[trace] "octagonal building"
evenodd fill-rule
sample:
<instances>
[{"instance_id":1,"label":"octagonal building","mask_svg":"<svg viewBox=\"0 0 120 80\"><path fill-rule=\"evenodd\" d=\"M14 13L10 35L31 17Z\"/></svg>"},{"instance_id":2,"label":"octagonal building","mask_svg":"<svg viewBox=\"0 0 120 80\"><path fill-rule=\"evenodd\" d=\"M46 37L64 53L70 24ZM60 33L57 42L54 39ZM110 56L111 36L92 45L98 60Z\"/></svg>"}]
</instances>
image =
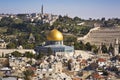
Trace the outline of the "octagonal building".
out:
<instances>
[{"instance_id":1,"label":"octagonal building","mask_svg":"<svg viewBox=\"0 0 120 80\"><path fill-rule=\"evenodd\" d=\"M35 48L36 53L40 53L41 52L45 53L49 53L49 49L51 49L52 53L55 54L69 55L72 56L74 52L74 47L72 46L67 46L63 44L63 38L64 40L63 35L60 31L56 30L58 29L54 29L50 31L47 36L47 42L44 44L46 45L38 46Z\"/></svg>"}]
</instances>

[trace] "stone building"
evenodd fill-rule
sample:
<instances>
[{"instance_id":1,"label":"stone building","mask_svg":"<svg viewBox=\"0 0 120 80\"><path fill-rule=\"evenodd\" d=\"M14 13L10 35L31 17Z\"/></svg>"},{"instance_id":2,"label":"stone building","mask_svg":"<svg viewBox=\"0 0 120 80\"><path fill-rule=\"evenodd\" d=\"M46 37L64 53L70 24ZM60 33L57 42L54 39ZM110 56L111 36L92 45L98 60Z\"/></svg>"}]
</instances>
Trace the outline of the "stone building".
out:
<instances>
[{"instance_id":1,"label":"stone building","mask_svg":"<svg viewBox=\"0 0 120 80\"><path fill-rule=\"evenodd\" d=\"M67 55L65 54L72 56L74 52L74 47L70 46L67 46L63 44L63 36L61 32L56 29L53 29L52 32L51 30L47 36L47 43L46 41L45 45L39 46L36 47L35 50L37 53L43 52L44 53L49 53L50 51L51 50L53 54L56 54L57 53L61 55Z\"/></svg>"},{"instance_id":2,"label":"stone building","mask_svg":"<svg viewBox=\"0 0 120 80\"><path fill-rule=\"evenodd\" d=\"M0 39L0 48L6 48L6 46L7 44L4 40Z\"/></svg>"},{"instance_id":3,"label":"stone building","mask_svg":"<svg viewBox=\"0 0 120 80\"><path fill-rule=\"evenodd\" d=\"M60 62L55 63L53 64L54 72L57 73L62 73L63 67L62 68L62 63Z\"/></svg>"}]
</instances>

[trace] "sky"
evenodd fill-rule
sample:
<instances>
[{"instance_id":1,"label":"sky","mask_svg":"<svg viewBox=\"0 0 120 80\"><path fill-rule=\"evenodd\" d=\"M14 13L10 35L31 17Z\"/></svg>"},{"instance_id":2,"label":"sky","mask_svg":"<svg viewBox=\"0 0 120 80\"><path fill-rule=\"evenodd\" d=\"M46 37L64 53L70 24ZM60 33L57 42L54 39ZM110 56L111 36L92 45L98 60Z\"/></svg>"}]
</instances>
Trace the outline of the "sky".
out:
<instances>
[{"instance_id":1,"label":"sky","mask_svg":"<svg viewBox=\"0 0 120 80\"><path fill-rule=\"evenodd\" d=\"M93 18L95 19L104 17L107 18L120 18L120 0L0 0L0 13L10 13L8 14L15 13L13 14L22 13L37 13L41 12L41 7L43 4L44 8L44 13L48 13L52 14L50 13L57 15L67 15L71 17L73 17L78 16L78 17L86 19Z\"/></svg>"}]
</instances>

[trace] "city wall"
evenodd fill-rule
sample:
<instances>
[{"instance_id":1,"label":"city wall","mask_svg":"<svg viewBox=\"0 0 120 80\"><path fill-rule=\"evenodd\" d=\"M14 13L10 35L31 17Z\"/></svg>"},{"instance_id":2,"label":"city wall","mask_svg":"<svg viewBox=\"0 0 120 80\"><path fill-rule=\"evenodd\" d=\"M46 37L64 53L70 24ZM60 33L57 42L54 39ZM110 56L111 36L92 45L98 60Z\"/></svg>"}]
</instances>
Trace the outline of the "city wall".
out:
<instances>
[{"instance_id":1,"label":"city wall","mask_svg":"<svg viewBox=\"0 0 120 80\"><path fill-rule=\"evenodd\" d=\"M34 49L0 49L0 56L8 54L13 52L16 51L21 52L19 53L31 52L34 54L35 54L35 53Z\"/></svg>"}]
</instances>

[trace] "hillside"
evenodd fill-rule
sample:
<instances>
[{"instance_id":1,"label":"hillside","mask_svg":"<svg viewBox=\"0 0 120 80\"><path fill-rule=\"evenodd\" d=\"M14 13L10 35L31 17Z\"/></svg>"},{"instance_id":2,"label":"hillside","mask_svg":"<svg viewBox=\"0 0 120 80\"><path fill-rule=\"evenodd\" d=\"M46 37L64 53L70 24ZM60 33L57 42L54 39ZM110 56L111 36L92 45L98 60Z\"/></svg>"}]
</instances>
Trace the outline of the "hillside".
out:
<instances>
[{"instance_id":1,"label":"hillside","mask_svg":"<svg viewBox=\"0 0 120 80\"><path fill-rule=\"evenodd\" d=\"M104 44L109 45L111 42L113 44L116 38L117 39L118 38L120 42L120 27L112 27L110 28L94 28L90 30L88 34L83 37L79 37L78 40L79 42L81 40L85 42L90 42L91 44L100 45L103 43L106 43Z\"/></svg>"},{"instance_id":2,"label":"hillside","mask_svg":"<svg viewBox=\"0 0 120 80\"><path fill-rule=\"evenodd\" d=\"M91 37L92 35L94 36L91 32L95 33L94 32L95 30L93 31L94 27L99 26L99 27L110 28L114 27L118 25L120 25L120 19L116 18L106 20L105 18L97 19L91 19L91 18L87 20L83 19L82 19L78 17L71 18L67 16L63 16L59 15L58 16L54 15L50 17L49 15L50 14L41 16L41 14L36 14L38 15L34 16L31 14L17 14L13 15L9 14L7 15L3 14L3 16L1 13L0 26L0 38L4 40L6 42L11 42L8 45L10 46L6 48L15 48L20 45L22 45L24 49L25 48L31 48L29 49L36 47L34 46L40 45L46 41L46 36L49 31L55 28L62 32L64 36L64 44L69 45L73 45L74 43L75 49L80 49L79 46L82 46L78 44L80 43L76 41L78 36L79 37L80 37L85 35L91 38L86 41L93 43L95 42L95 44L99 45L101 40L100 41L93 38L97 38L95 35L95 37ZM35 42L29 43L29 40L30 34L33 34L34 38L35 38ZM92 27L93 29L92 30L90 30ZM89 30L91 31L89 33ZM87 34L88 32L88 35L85 34ZM51 22L52 20L52 24ZM97 32L96 34L98 34ZM102 41L104 41L103 39Z\"/></svg>"}]
</instances>

